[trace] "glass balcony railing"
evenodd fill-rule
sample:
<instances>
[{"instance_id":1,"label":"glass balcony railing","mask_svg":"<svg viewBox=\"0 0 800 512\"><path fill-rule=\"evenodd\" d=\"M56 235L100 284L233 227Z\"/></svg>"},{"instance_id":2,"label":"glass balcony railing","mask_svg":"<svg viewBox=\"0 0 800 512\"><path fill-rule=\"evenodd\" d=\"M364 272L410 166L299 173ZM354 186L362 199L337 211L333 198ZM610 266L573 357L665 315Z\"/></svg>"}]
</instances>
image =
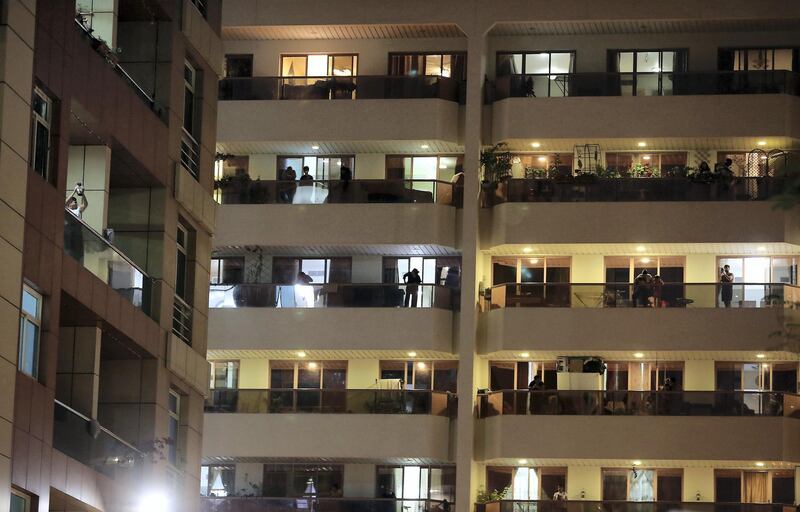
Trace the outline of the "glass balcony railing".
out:
<instances>
[{"instance_id":1,"label":"glass balcony railing","mask_svg":"<svg viewBox=\"0 0 800 512\"><path fill-rule=\"evenodd\" d=\"M71 213L65 209L64 216L64 252L78 261L85 268L123 296L137 308L149 315L150 308L151 279L135 264L107 240Z\"/></svg>"},{"instance_id":2,"label":"glass balcony railing","mask_svg":"<svg viewBox=\"0 0 800 512\"><path fill-rule=\"evenodd\" d=\"M800 418L800 395L767 391L626 391L560 390L535 391L521 390L502 390L478 395L479 416L483 418L500 415L586 415L647 416L763 416Z\"/></svg>"},{"instance_id":3,"label":"glass balcony railing","mask_svg":"<svg viewBox=\"0 0 800 512\"><path fill-rule=\"evenodd\" d=\"M517 283L497 285L491 288L487 300L491 309L528 307L606 308L629 308L640 307L663 308L774 308L795 307L793 298L798 297L798 286L780 283L734 283L730 284L710 283L666 283L662 285L637 286L633 284L621 283L578 284L570 283Z\"/></svg>"},{"instance_id":4,"label":"glass balcony railing","mask_svg":"<svg viewBox=\"0 0 800 512\"><path fill-rule=\"evenodd\" d=\"M314 497L278 498L256 497L209 497L201 499L200 512L291 512L295 511L312 512L432 512L442 510L442 502L438 500L408 499L354 498L328 498ZM453 503L450 510L456 510Z\"/></svg>"},{"instance_id":5,"label":"glass balcony railing","mask_svg":"<svg viewBox=\"0 0 800 512\"><path fill-rule=\"evenodd\" d=\"M711 71L707 72L657 73L583 73L514 75L497 77L494 84L493 99L499 100L511 97L529 97L533 98L579 96L668 96L691 95L760 94L783 94L800 95L800 74L788 71Z\"/></svg>"},{"instance_id":6,"label":"glass balcony railing","mask_svg":"<svg viewBox=\"0 0 800 512\"><path fill-rule=\"evenodd\" d=\"M143 454L138 450L89 418L72 409L59 401L55 401L53 439L53 447L68 456L111 478L116 478L130 475L139 461L143 460Z\"/></svg>"},{"instance_id":7,"label":"glass balcony railing","mask_svg":"<svg viewBox=\"0 0 800 512\"><path fill-rule=\"evenodd\" d=\"M465 92L459 81L451 78L435 76L345 76L326 77L265 77L223 78L219 84L219 100L300 100L325 99L408 99L437 98L452 101L460 101Z\"/></svg>"},{"instance_id":8,"label":"glass balcony railing","mask_svg":"<svg viewBox=\"0 0 800 512\"><path fill-rule=\"evenodd\" d=\"M730 183L724 183L717 181L698 181L683 177L639 178L607 178L592 176L580 176L561 179L511 179L500 185L490 194L485 195L484 205L488 207L505 202L643 202L678 201L763 201L773 198L783 192L787 182L787 178L769 177L755 177L737 178Z\"/></svg>"},{"instance_id":9,"label":"glass balcony railing","mask_svg":"<svg viewBox=\"0 0 800 512\"><path fill-rule=\"evenodd\" d=\"M218 200L221 204L352 204L371 203L433 203L460 207L463 203L463 187L446 181L430 180L353 180L348 182L337 180L291 181L251 180L234 177L226 181L217 182Z\"/></svg>"},{"instance_id":10,"label":"glass balcony railing","mask_svg":"<svg viewBox=\"0 0 800 512\"><path fill-rule=\"evenodd\" d=\"M664 502L596 501L561 501L541 500L537 501L517 500L503 500L476 505L476 512L672 512L676 511L691 512L784 512L787 506L790 510L797 510L793 505L770 504L732 503L680 502Z\"/></svg>"},{"instance_id":11,"label":"glass balcony railing","mask_svg":"<svg viewBox=\"0 0 800 512\"><path fill-rule=\"evenodd\" d=\"M315 284L307 285L297 284L291 285L263 284L210 285L209 308L265 307L270 308L335 308L340 307L351 308L374 307L390 308L408 306L424 308L452 309L458 290L437 285L427 284L419 285L415 291L407 285L397 284Z\"/></svg>"},{"instance_id":12,"label":"glass balcony railing","mask_svg":"<svg viewBox=\"0 0 800 512\"><path fill-rule=\"evenodd\" d=\"M212 413L321 413L348 414L410 414L454 417L456 408L456 395L452 393L426 390L340 389L213 389L206 402L205 411Z\"/></svg>"}]
</instances>

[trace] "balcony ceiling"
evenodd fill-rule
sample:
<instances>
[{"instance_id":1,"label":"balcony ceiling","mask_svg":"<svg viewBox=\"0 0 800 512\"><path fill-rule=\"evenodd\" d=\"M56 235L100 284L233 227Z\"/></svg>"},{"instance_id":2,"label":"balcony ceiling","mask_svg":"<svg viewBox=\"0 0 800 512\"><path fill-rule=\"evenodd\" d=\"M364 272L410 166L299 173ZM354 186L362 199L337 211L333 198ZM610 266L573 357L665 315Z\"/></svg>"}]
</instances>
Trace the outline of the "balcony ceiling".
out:
<instances>
[{"instance_id":1,"label":"balcony ceiling","mask_svg":"<svg viewBox=\"0 0 800 512\"><path fill-rule=\"evenodd\" d=\"M483 251L486 255L501 256L574 255L637 256L707 254L753 256L778 255L795 255L800 254L800 246L786 243L666 243L648 244L644 234L643 239L635 243L601 244L502 244ZM639 246L645 246L645 251L636 251ZM524 248L530 248L530 252L525 252Z\"/></svg>"},{"instance_id":2,"label":"balcony ceiling","mask_svg":"<svg viewBox=\"0 0 800 512\"><path fill-rule=\"evenodd\" d=\"M767 145L762 147L767 151L778 148L786 150L800 148L800 140L781 136L761 136L755 135L751 137L723 137L685 138L681 137L665 138L650 138L644 135L640 138L590 139L571 139L563 138L555 139L541 138L519 139L510 139L505 141L511 151L533 152L563 152L572 153L576 146L588 144L599 144L602 151L681 151L696 150L709 152L709 158L716 159L716 149L735 151L750 151L758 147L758 141L766 141ZM535 149L530 145L534 142L538 142L541 146ZM638 146L638 142L644 142L648 145L642 148ZM561 101L560 98L553 101Z\"/></svg>"},{"instance_id":3,"label":"balcony ceiling","mask_svg":"<svg viewBox=\"0 0 800 512\"><path fill-rule=\"evenodd\" d=\"M388 350L384 349L368 350L352 350L342 349L340 350L303 350L307 353L303 361L326 360L343 360L362 359L403 360L410 359L406 350ZM276 350L270 349L248 350L216 350L210 349L207 353L207 360L269 359L274 360L298 360L297 351L291 350ZM457 360L457 354L435 351L417 350L416 360ZM303 349L301 346L298 350Z\"/></svg>"},{"instance_id":4,"label":"balcony ceiling","mask_svg":"<svg viewBox=\"0 0 800 512\"><path fill-rule=\"evenodd\" d=\"M683 19L681 20L600 20L574 21L504 22L496 24L489 33L490 36L528 36L532 35L543 36L574 35L609 35L675 33L743 32L760 32L795 31L800 29L800 19L763 19L753 20L741 19L719 20L697 19Z\"/></svg>"},{"instance_id":5,"label":"balcony ceiling","mask_svg":"<svg viewBox=\"0 0 800 512\"><path fill-rule=\"evenodd\" d=\"M307 40L311 39L330 40L399 39L428 38L453 38L466 37L457 25L453 24L355 24L351 25L295 25L273 26L225 26L222 30L222 40Z\"/></svg>"},{"instance_id":6,"label":"balcony ceiling","mask_svg":"<svg viewBox=\"0 0 800 512\"><path fill-rule=\"evenodd\" d=\"M700 468L731 469L754 468L753 461L738 461L734 460L724 461L716 460L712 461L698 460L669 460L663 459L655 460L642 459L641 467L648 468ZM528 458L525 465L531 467L561 467L568 466L573 467L577 466L590 467L618 467L629 468L633 465L630 459L562 459ZM779 461L764 461L764 469L794 469L795 463ZM514 466L519 466L519 459L497 458L484 461L487 465Z\"/></svg>"},{"instance_id":7,"label":"balcony ceiling","mask_svg":"<svg viewBox=\"0 0 800 512\"><path fill-rule=\"evenodd\" d=\"M441 465L452 464L452 461L442 460L430 458L382 458L370 459L350 458L346 459L338 458L319 458L301 457L297 458L269 457L203 457L202 464L256 463L261 464L302 463L325 464L376 464L399 465Z\"/></svg>"},{"instance_id":8,"label":"balcony ceiling","mask_svg":"<svg viewBox=\"0 0 800 512\"><path fill-rule=\"evenodd\" d=\"M433 244L410 245L398 244L396 245L366 245L306 246L262 246L264 254L278 256L319 257L342 257L362 255L383 256L460 256L459 252L452 248ZM213 254L218 257L243 255L246 251L245 246L220 246L214 248Z\"/></svg>"},{"instance_id":9,"label":"balcony ceiling","mask_svg":"<svg viewBox=\"0 0 800 512\"><path fill-rule=\"evenodd\" d=\"M711 351L698 350L694 351L637 351L635 346L631 346L631 351L615 351L603 350L581 351L551 351L531 349L524 351L529 354L526 358L519 357L520 351L499 351L488 354L480 354L480 358L487 361L553 361L562 356L573 356L577 357L588 356L598 357L607 361L654 362L698 360L713 361L755 361L755 354L763 352L758 350L748 351L727 351L723 350ZM765 352L764 362L781 361L797 361L799 354L786 350L776 350L785 348L782 342L777 336L774 341L774 351ZM640 359L633 357L634 352L642 352L645 356Z\"/></svg>"},{"instance_id":10,"label":"balcony ceiling","mask_svg":"<svg viewBox=\"0 0 800 512\"><path fill-rule=\"evenodd\" d=\"M451 142L435 140L378 140L376 141L259 141L247 142L221 142L217 144L217 152L227 154L239 155L256 154L302 155L342 155L366 153L401 154L428 154L463 153L464 149L462 145ZM320 146L316 151L311 147L315 145ZM424 150L422 146L429 146Z\"/></svg>"}]
</instances>

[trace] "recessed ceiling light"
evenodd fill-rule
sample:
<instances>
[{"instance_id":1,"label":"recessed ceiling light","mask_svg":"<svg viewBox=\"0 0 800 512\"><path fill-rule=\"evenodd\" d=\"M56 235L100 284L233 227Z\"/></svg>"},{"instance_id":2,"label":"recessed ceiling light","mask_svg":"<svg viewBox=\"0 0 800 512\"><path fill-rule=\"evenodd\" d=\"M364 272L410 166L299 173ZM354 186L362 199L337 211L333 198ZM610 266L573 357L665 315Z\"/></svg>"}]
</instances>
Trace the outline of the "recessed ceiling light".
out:
<instances>
[{"instance_id":1,"label":"recessed ceiling light","mask_svg":"<svg viewBox=\"0 0 800 512\"><path fill-rule=\"evenodd\" d=\"M543 163L547 161L547 158L543 156L541 156L536 159L540 162Z\"/></svg>"},{"instance_id":2,"label":"recessed ceiling light","mask_svg":"<svg viewBox=\"0 0 800 512\"><path fill-rule=\"evenodd\" d=\"M527 352L524 352L519 354L519 357L524 358L529 358L530 356L531 355Z\"/></svg>"},{"instance_id":3,"label":"recessed ceiling light","mask_svg":"<svg viewBox=\"0 0 800 512\"><path fill-rule=\"evenodd\" d=\"M646 257L640 259L641 263L647 264L651 262L650 258Z\"/></svg>"},{"instance_id":4,"label":"recessed ceiling light","mask_svg":"<svg viewBox=\"0 0 800 512\"><path fill-rule=\"evenodd\" d=\"M426 368L426 364L423 362L419 362L418 361L417 366L420 369L424 369Z\"/></svg>"},{"instance_id":5,"label":"recessed ceiling light","mask_svg":"<svg viewBox=\"0 0 800 512\"><path fill-rule=\"evenodd\" d=\"M308 366L309 369L316 369L318 366L319 365L315 362L309 362L307 366Z\"/></svg>"},{"instance_id":6,"label":"recessed ceiling light","mask_svg":"<svg viewBox=\"0 0 800 512\"><path fill-rule=\"evenodd\" d=\"M412 351L407 353L408 356L413 358L417 356L417 353L414 351Z\"/></svg>"},{"instance_id":7,"label":"recessed ceiling light","mask_svg":"<svg viewBox=\"0 0 800 512\"><path fill-rule=\"evenodd\" d=\"M766 146L767 142L765 140L761 140L757 142L758 147L759 146Z\"/></svg>"},{"instance_id":8,"label":"recessed ceiling light","mask_svg":"<svg viewBox=\"0 0 800 512\"><path fill-rule=\"evenodd\" d=\"M296 353L297 357L303 358L306 357L306 353L302 351L300 351Z\"/></svg>"},{"instance_id":9,"label":"recessed ceiling light","mask_svg":"<svg viewBox=\"0 0 800 512\"><path fill-rule=\"evenodd\" d=\"M638 466L642 464L643 463L639 460L634 460L633 463L634 466Z\"/></svg>"},{"instance_id":10,"label":"recessed ceiling light","mask_svg":"<svg viewBox=\"0 0 800 512\"><path fill-rule=\"evenodd\" d=\"M759 359L763 359L767 356L765 354L761 353L757 354L756 353L756 357Z\"/></svg>"},{"instance_id":11,"label":"recessed ceiling light","mask_svg":"<svg viewBox=\"0 0 800 512\"><path fill-rule=\"evenodd\" d=\"M640 352L637 352L633 354L635 358L640 359L644 357L644 353Z\"/></svg>"},{"instance_id":12,"label":"recessed ceiling light","mask_svg":"<svg viewBox=\"0 0 800 512\"><path fill-rule=\"evenodd\" d=\"M528 460L526 459L519 459L518 462L519 464L523 465L528 463Z\"/></svg>"},{"instance_id":13,"label":"recessed ceiling light","mask_svg":"<svg viewBox=\"0 0 800 512\"><path fill-rule=\"evenodd\" d=\"M646 147L647 145L647 143L643 141L641 141L637 143L638 147Z\"/></svg>"},{"instance_id":14,"label":"recessed ceiling light","mask_svg":"<svg viewBox=\"0 0 800 512\"><path fill-rule=\"evenodd\" d=\"M314 145L310 148L312 148L312 150L319 150L320 147L318 145Z\"/></svg>"},{"instance_id":15,"label":"recessed ceiling light","mask_svg":"<svg viewBox=\"0 0 800 512\"><path fill-rule=\"evenodd\" d=\"M764 246L758 246L757 249L757 251L762 252L766 251L766 247Z\"/></svg>"},{"instance_id":16,"label":"recessed ceiling light","mask_svg":"<svg viewBox=\"0 0 800 512\"><path fill-rule=\"evenodd\" d=\"M532 264L538 264L539 260L538 258L532 258L528 261Z\"/></svg>"},{"instance_id":17,"label":"recessed ceiling light","mask_svg":"<svg viewBox=\"0 0 800 512\"><path fill-rule=\"evenodd\" d=\"M765 463L763 462L757 462L754 464L758 467L764 467L765 465Z\"/></svg>"},{"instance_id":18,"label":"recessed ceiling light","mask_svg":"<svg viewBox=\"0 0 800 512\"><path fill-rule=\"evenodd\" d=\"M636 249L637 252L645 252L647 247L639 245L641 246L637 246Z\"/></svg>"},{"instance_id":19,"label":"recessed ceiling light","mask_svg":"<svg viewBox=\"0 0 800 512\"><path fill-rule=\"evenodd\" d=\"M647 161L651 160L651 156L649 155L644 155L642 158Z\"/></svg>"},{"instance_id":20,"label":"recessed ceiling light","mask_svg":"<svg viewBox=\"0 0 800 512\"><path fill-rule=\"evenodd\" d=\"M419 147L422 149L429 149L429 145L427 144L423 144Z\"/></svg>"},{"instance_id":21,"label":"recessed ceiling light","mask_svg":"<svg viewBox=\"0 0 800 512\"><path fill-rule=\"evenodd\" d=\"M530 145L534 148L538 148L542 145L538 142L534 142Z\"/></svg>"},{"instance_id":22,"label":"recessed ceiling light","mask_svg":"<svg viewBox=\"0 0 800 512\"><path fill-rule=\"evenodd\" d=\"M524 253L529 253L533 252L533 249L530 247L524 247L523 250Z\"/></svg>"}]
</instances>

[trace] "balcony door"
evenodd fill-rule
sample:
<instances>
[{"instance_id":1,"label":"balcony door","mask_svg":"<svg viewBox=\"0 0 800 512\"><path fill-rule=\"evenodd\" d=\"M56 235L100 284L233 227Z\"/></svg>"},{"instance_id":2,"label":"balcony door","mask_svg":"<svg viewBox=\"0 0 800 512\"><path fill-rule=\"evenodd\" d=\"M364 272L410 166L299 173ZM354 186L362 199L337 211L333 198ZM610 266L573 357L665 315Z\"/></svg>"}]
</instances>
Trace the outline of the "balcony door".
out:
<instances>
[{"instance_id":1,"label":"balcony door","mask_svg":"<svg viewBox=\"0 0 800 512\"><path fill-rule=\"evenodd\" d=\"M341 412L345 411L347 372L347 361L325 361L270 361L270 385L269 408L270 412Z\"/></svg>"},{"instance_id":2,"label":"balcony door","mask_svg":"<svg viewBox=\"0 0 800 512\"><path fill-rule=\"evenodd\" d=\"M619 73L621 96L652 96L671 95L673 88L673 73L680 73L687 69L688 51L679 49L654 49L652 50L610 50L608 57L608 70L613 73Z\"/></svg>"}]
</instances>

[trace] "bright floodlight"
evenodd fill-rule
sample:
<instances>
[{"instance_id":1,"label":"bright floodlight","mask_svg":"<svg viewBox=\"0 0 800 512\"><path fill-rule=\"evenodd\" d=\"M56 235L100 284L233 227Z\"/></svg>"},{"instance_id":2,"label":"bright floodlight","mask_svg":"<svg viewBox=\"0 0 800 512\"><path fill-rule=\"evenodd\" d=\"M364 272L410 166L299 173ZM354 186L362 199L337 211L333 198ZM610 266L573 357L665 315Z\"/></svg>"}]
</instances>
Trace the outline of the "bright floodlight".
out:
<instances>
[{"instance_id":1,"label":"bright floodlight","mask_svg":"<svg viewBox=\"0 0 800 512\"><path fill-rule=\"evenodd\" d=\"M139 512L169 512L169 500L165 494L156 492L153 492L143 495L139 504Z\"/></svg>"}]
</instances>

